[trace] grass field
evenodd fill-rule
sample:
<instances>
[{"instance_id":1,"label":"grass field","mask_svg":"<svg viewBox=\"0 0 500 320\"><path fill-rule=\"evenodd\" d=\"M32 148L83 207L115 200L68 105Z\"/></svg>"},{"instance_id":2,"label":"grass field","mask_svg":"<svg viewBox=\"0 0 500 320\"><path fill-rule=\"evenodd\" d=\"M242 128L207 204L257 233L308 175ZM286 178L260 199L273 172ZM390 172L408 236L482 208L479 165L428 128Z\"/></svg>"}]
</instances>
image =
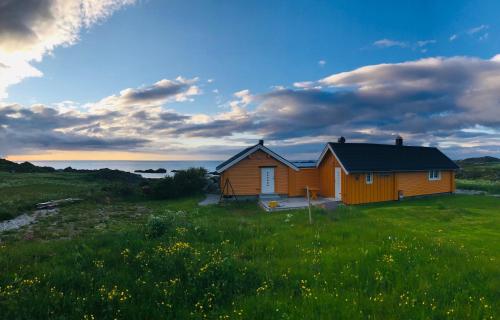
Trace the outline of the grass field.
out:
<instances>
[{"instance_id":1,"label":"grass field","mask_svg":"<svg viewBox=\"0 0 500 320\"><path fill-rule=\"evenodd\" d=\"M475 190L479 191L483 191L492 194L500 194L500 181L495 181L479 179L456 179L456 185L458 189Z\"/></svg>"},{"instance_id":2,"label":"grass field","mask_svg":"<svg viewBox=\"0 0 500 320\"><path fill-rule=\"evenodd\" d=\"M493 163L465 164L461 164L461 170L457 174L457 188L464 189L482 191L493 194L500 194L500 163L494 162Z\"/></svg>"},{"instance_id":3,"label":"grass field","mask_svg":"<svg viewBox=\"0 0 500 320\"><path fill-rule=\"evenodd\" d=\"M33 209L34 204L46 201L71 197L89 197L98 192L101 186L97 181L83 178L82 175L67 173L16 173L0 172L0 221L12 218L26 211Z\"/></svg>"},{"instance_id":4,"label":"grass field","mask_svg":"<svg viewBox=\"0 0 500 320\"><path fill-rule=\"evenodd\" d=\"M306 211L300 210L268 214L260 210L255 203L242 203L223 206L197 207L198 198L170 201L119 202L104 204L87 201L62 208L60 214L47 218L36 225L3 235L0 249L0 319L54 319L153 319L159 318L228 319L332 319L494 319L500 316L500 283L500 199L487 196L439 196L366 206L346 207L331 212L313 210L314 223L309 226Z\"/></svg>"}]
</instances>

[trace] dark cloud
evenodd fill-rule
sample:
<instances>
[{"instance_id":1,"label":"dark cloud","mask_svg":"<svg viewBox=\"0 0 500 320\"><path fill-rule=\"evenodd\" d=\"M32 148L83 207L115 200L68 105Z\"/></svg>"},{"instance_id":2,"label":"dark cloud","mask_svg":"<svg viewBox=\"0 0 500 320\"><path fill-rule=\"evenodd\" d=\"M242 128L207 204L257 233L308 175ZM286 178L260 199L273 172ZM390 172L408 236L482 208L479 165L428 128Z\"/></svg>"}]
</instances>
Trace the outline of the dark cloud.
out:
<instances>
[{"instance_id":1,"label":"dark cloud","mask_svg":"<svg viewBox=\"0 0 500 320\"><path fill-rule=\"evenodd\" d=\"M136 149L147 144L150 140L135 138L112 138L78 135L70 133L66 133L50 131L50 132L39 131L23 132L7 130L0 130L0 154L14 153L19 154L29 150L124 150Z\"/></svg>"},{"instance_id":2,"label":"dark cloud","mask_svg":"<svg viewBox=\"0 0 500 320\"><path fill-rule=\"evenodd\" d=\"M22 108L17 105L12 105L1 108L0 109L0 125L6 126L10 129L19 131L40 130L51 130L61 128L66 128L91 123L100 120L116 117L120 113L111 111L103 114L91 114L80 116L68 112L62 113L55 109L46 107L41 105L35 106L30 109Z\"/></svg>"},{"instance_id":3,"label":"dark cloud","mask_svg":"<svg viewBox=\"0 0 500 320\"><path fill-rule=\"evenodd\" d=\"M145 89L126 89L116 96L105 98L99 103L114 107L106 110L120 110L116 111L61 112L41 105L26 109L15 106L0 107L0 126L11 132L38 130L64 132L68 138L82 139L88 137L85 144L92 148L105 148L113 144L124 147L129 143L130 148L145 148L161 150L165 140L178 141L188 145L190 138L218 138L222 144L235 143L235 139L243 139L258 136L275 142L278 150L285 154L311 154L318 145L343 135L350 141L365 141L385 143L392 143L396 134L401 134L409 145L437 145L457 156L467 154L473 151L500 153L500 56L490 60L471 58L434 58L396 64L385 64L365 67L331 76L316 82L305 89L281 89L256 95L244 90L238 93L235 100L228 103L230 110L209 116L205 114L193 115L184 114L149 103L154 100L154 104L168 96L183 99L188 91L194 92L191 85L182 86L183 80L161 81ZM130 99L135 100L134 105L130 105Z\"/></svg>"},{"instance_id":4,"label":"dark cloud","mask_svg":"<svg viewBox=\"0 0 500 320\"><path fill-rule=\"evenodd\" d=\"M324 88L309 90L278 90L253 97L255 108L243 121L240 117L232 123L228 120L216 120L212 122L181 129L191 136L216 135L229 135L246 130L252 130L272 139L287 139L321 135L332 136L344 135L369 140L369 136L386 141L396 133L405 134L410 137L424 135L429 138L418 142L422 142L445 138L470 127L481 125L498 130L500 126L500 63L498 59L486 60L471 58L435 58L397 64L387 64L365 67L348 72L333 75L318 82ZM373 131L361 138L357 132ZM490 134L490 138L499 136ZM236 124L244 123L243 127Z\"/></svg>"},{"instance_id":5,"label":"dark cloud","mask_svg":"<svg viewBox=\"0 0 500 320\"><path fill-rule=\"evenodd\" d=\"M52 14L52 6L55 1L49 0L0 0L0 43L15 45L19 45L22 43L30 43L38 41L37 34L34 28L39 24L54 20L54 16Z\"/></svg>"},{"instance_id":6,"label":"dark cloud","mask_svg":"<svg viewBox=\"0 0 500 320\"><path fill-rule=\"evenodd\" d=\"M235 133L239 133L251 131L257 129L257 126L249 120L215 120L207 123L195 124L188 124L181 126L177 127L172 133L178 135L184 135L188 137L226 137L230 136Z\"/></svg>"},{"instance_id":7,"label":"dark cloud","mask_svg":"<svg viewBox=\"0 0 500 320\"><path fill-rule=\"evenodd\" d=\"M120 92L120 94L103 99L102 103L115 106L139 106L160 105L169 100L182 101L189 99L189 97L199 94L198 88L195 84L198 79L186 79L179 77L174 80L163 79L150 86L139 88L129 88Z\"/></svg>"}]
</instances>

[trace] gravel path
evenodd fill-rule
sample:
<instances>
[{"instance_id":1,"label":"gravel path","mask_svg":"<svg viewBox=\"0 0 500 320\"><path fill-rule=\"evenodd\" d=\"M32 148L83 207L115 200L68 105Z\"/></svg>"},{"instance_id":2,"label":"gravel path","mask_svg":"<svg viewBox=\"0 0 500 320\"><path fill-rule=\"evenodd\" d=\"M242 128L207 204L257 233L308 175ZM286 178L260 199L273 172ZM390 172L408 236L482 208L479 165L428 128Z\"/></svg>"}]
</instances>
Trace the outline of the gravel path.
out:
<instances>
[{"instance_id":1,"label":"gravel path","mask_svg":"<svg viewBox=\"0 0 500 320\"><path fill-rule=\"evenodd\" d=\"M0 233L5 231L18 229L22 227L36 222L40 218L50 216L59 213L58 206L62 204L71 203L82 201L82 199L76 198L69 198L65 199L54 200L46 202L36 204L36 209L30 214L25 213L13 219L1 222L0 223Z\"/></svg>"},{"instance_id":2,"label":"gravel path","mask_svg":"<svg viewBox=\"0 0 500 320\"><path fill-rule=\"evenodd\" d=\"M26 225L31 224L35 222L40 218L45 217L59 213L59 208L53 208L51 209L46 209L36 210L31 214L23 214L13 219L2 222L0 222L0 233L5 231L18 229Z\"/></svg>"},{"instance_id":3,"label":"gravel path","mask_svg":"<svg viewBox=\"0 0 500 320\"><path fill-rule=\"evenodd\" d=\"M219 202L220 195L216 194L207 194L205 199L202 201L198 203L198 205L203 206L211 205L214 204L218 204Z\"/></svg>"}]
</instances>

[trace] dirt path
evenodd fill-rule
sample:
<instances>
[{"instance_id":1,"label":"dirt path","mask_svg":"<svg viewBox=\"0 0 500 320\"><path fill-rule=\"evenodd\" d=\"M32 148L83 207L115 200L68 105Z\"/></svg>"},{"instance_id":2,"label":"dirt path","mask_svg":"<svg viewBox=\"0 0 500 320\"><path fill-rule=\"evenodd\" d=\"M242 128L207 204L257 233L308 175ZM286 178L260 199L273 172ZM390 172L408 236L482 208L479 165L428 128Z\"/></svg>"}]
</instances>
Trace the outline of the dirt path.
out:
<instances>
[{"instance_id":1,"label":"dirt path","mask_svg":"<svg viewBox=\"0 0 500 320\"><path fill-rule=\"evenodd\" d=\"M5 231L18 229L26 225L31 224L35 222L40 218L56 214L59 212L59 208L54 208L50 209L44 209L36 210L31 214L23 214L13 219L2 222L0 222L0 233Z\"/></svg>"},{"instance_id":2,"label":"dirt path","mask_svg":"<svg viewBox=\"0 0 500 320\"><path fill-rule=\"evenodd\" d=\"M39 219L59 213L58 205L66 203L71 203L81 201L81 199L71 198L66 199L55 200L47 202L36 204L37 209L30 214L26 213L21 215L17 217L6 221L0 222L0 233L10 230L15 230L27 225L34 223Z\"/></svg>"}]
</instances>

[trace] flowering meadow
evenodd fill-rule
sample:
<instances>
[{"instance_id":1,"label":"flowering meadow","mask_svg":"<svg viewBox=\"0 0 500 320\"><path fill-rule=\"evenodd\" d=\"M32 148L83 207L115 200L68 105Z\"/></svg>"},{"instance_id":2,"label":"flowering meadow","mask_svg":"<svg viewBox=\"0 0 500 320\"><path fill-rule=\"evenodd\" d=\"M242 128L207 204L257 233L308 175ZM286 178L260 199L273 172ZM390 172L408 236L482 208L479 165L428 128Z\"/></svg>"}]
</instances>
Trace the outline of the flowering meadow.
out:
<instances>
[{"instance_id":1,"label":"flowering meadow","mask_svg":"<svg viewBox=\"0 0 500 320\"><path fill-rule=\"evenodd\" d=\"M486 196L440 196L392 203L340 208L334 211L313 210L313 224L309 225L306 210L265 213L254 203L231 203L219 206L197 207L197 198L172 201L151 201L110 205L82 203L64 207L59 215L71 218L72 228L78 228L80 222L86 229L71 233L57 233L34 239L21 236L28 230L19 230L19 236L6 237L0 245L0 319L495 319L499 317L500 285L500 199ZM97 219L112 210L126 210L127 215L113 214L108 216L98 229L85 223L86 219ZM64 220L55 220L49 225L64 228Z\"/></svg>"}]
</instances>

